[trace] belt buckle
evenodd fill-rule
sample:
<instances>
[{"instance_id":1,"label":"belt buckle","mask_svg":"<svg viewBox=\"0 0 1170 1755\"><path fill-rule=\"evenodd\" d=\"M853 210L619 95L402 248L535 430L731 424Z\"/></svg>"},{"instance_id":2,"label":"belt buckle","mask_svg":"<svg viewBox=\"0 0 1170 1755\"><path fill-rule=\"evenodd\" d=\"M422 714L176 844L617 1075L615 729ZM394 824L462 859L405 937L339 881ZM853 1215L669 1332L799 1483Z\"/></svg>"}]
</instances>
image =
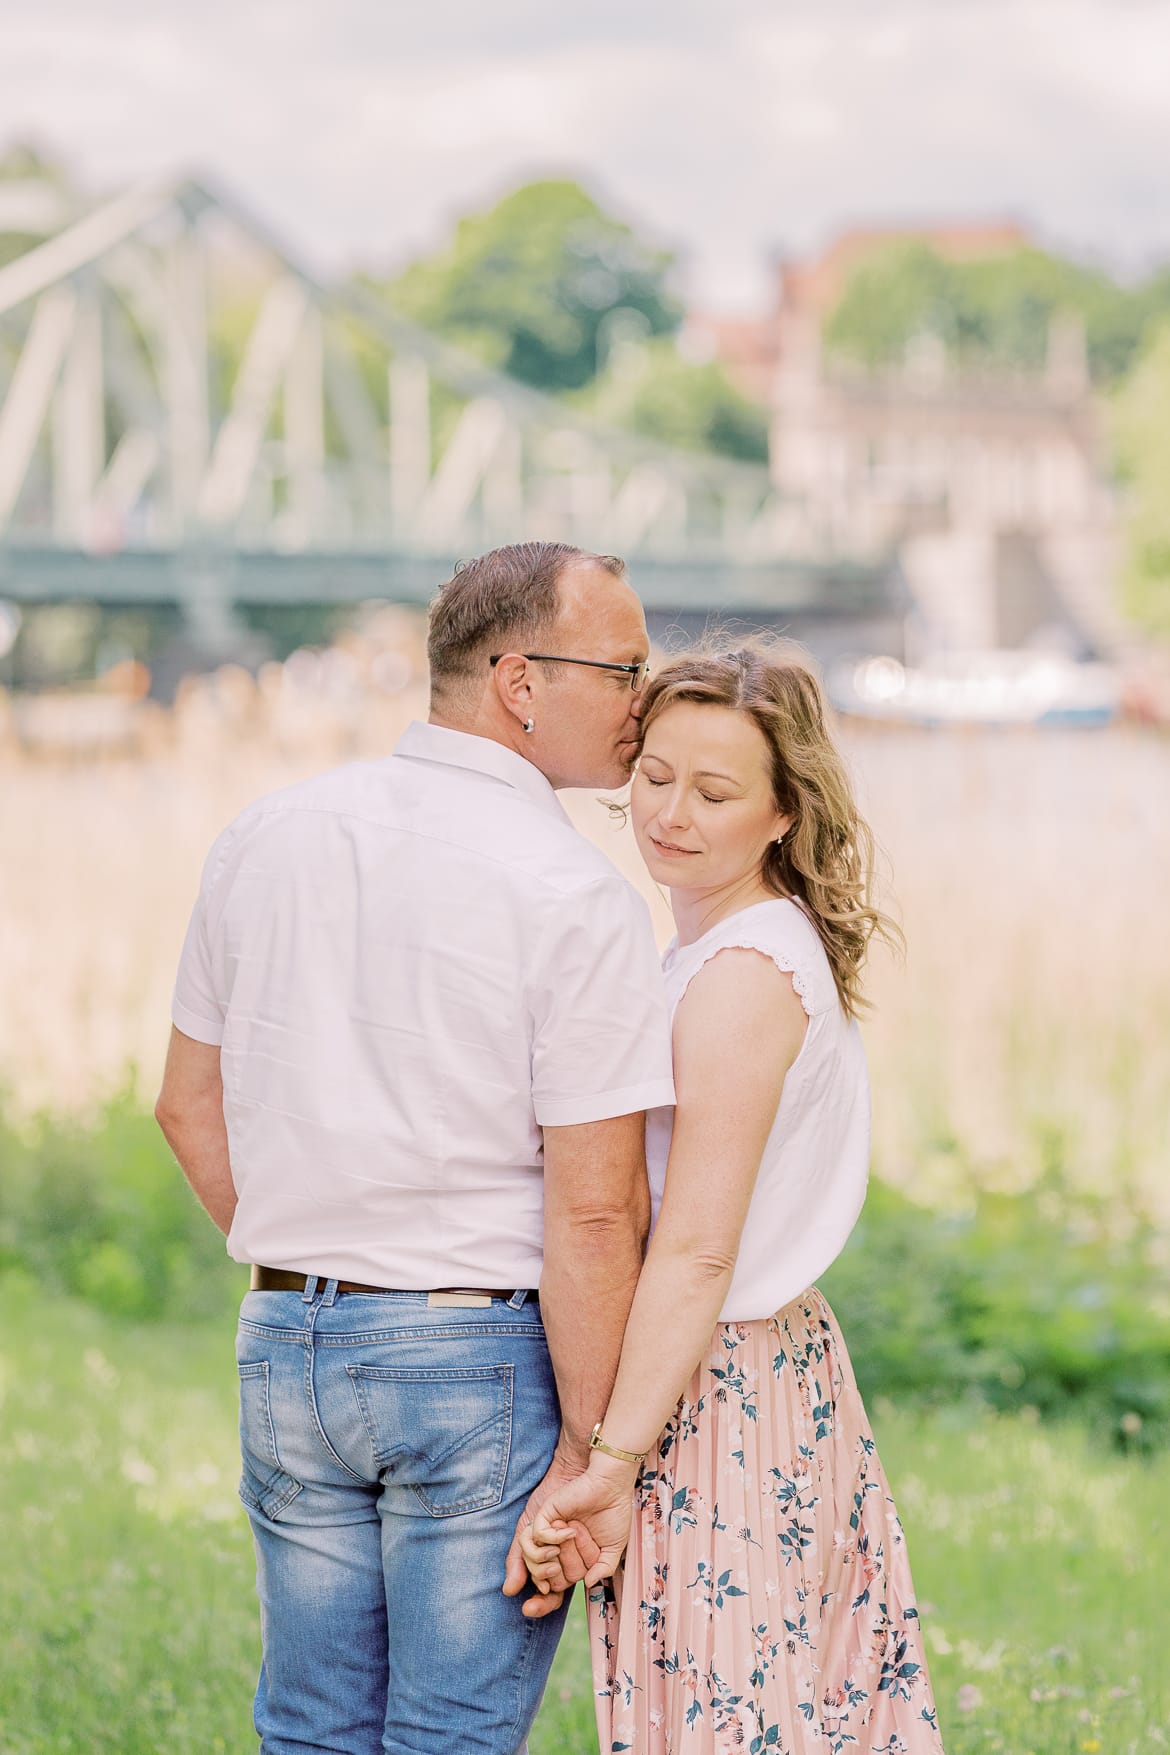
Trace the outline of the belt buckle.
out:
<instances>
[{"instance_id":1,"label":"belt buckle","mask_svg":"<svg viewBox=\"0 0 1170 1755\"><path fill-rule=\"evenodd\" d=\"M481 1309L490 1308L492 1302L491 1297L471 1292L449 1291L430 1291L427 1298L428 1307L457 1308L472 1308Z\"/></svg>"}]
</instances>

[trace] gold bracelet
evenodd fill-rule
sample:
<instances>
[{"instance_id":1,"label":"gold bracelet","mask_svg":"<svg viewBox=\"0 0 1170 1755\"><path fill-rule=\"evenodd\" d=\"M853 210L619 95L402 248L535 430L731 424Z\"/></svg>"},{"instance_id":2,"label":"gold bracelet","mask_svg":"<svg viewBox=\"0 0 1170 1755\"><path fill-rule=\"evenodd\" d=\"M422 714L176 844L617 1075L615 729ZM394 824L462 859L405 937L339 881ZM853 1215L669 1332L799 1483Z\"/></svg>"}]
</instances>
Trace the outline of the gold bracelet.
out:
<instances>
[{"instance_id":1,"label":"gold bracelet","mask_svg":"<svg viewBox=\"0 0 1170 1755\"><path fill-rule=\"evenodd\" d=\"M634 1464L640 1464L644 1461L645 1453L636 1453L613 1446L604 1441L601 1435L602 1424L599 1420L592 1430L589 1441L590 1452L596 1450L619 1460Z\"/></svg>"}]
</instances>

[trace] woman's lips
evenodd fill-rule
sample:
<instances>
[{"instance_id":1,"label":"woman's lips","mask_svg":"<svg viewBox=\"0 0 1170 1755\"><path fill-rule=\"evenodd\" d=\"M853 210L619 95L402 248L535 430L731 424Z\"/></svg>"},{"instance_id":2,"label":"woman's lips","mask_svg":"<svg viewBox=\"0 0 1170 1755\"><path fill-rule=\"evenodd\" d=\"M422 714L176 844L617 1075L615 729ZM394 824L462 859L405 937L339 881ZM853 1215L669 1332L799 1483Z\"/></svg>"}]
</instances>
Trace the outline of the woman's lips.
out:
<instances>
[{"instance_id":1,"label":"woman's lips","mask_svg":"<svg viewBox=\"0 0 1170 1755\"><path fill-rule=\"evenodd\" d=\"M677 846L673 844L663 842L651 835L650 837L653 847L665 858L675 858L689 856L695 851Z\"/></svg>"}]
</instances>

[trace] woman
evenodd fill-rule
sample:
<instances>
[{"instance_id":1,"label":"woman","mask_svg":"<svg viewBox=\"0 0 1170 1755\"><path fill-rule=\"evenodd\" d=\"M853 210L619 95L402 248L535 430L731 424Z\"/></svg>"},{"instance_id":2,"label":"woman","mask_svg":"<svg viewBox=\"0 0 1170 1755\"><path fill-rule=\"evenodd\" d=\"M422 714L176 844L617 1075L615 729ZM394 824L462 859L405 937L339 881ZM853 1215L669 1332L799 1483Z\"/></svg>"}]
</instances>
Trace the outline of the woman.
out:
<instances>
[{"instance_id":1,"label":"woman","mask_svg":"<svg viewBox=\"0 0 1170 1755\"><path fill-rule=\"evenodd\" d=\"M586 1583L613 1575L628 1539L624 1570L589 1597L601 1749L651 1755L730 1750L779 1755L942 1755L905 1547L844 1345L832 1313L813 1283L843 1248L863 1204L868 1158L869 1089L856 1015L868 938L894 931L868 900L873 845L828 732L819 686L791 646L755 641L730 654L675 659L647 689L631 808L639 848L654 879L668 887L678 932L663 963L673 1005L677 1108L651 1114L646 1137L655 1223L610 1400L586 1474L546 1502L524 1545L538 1587L561 1588L558 1545L580 1519L602 1552Z\"/></svg>"}]
</instances>

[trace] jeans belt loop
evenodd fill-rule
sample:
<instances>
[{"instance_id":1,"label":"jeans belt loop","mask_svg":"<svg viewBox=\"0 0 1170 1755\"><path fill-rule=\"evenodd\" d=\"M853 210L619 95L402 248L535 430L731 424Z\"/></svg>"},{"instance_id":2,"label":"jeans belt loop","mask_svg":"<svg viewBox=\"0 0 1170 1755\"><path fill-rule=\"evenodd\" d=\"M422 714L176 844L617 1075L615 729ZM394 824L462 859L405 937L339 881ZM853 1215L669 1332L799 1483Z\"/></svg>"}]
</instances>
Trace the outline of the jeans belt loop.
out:
<instances>
[{"instance_id":1,"label":"jeans belt loop","mask_svg":"<svg viewBox=\"0 0 1170 1755\"><path fill-rule=\"evenodd\" d=\"M517 1310L521 1309L529 1295L529 1288L521 1288L514 1291L512 1295L507 1301L509 1309Z\"/></svg>"},{"instance_id":2,"label":"jeans belt loop","mask_svg":"<svg viewBox=\"0 0 1170 1755\"><path fill-rule=\"evenodd\" d=\"M338 1282L337 1278L331 1278L326 1283L322 1301L323 1307L333 1307L338 1294Z\"/></svg>"},{"instance_id":3,"label":"jeans belt loop","mask_svg":"<svg viewBox=\"0 0 1170 1755\"><path fill-rule=\"evenodd\" d=\"M315 1275L309 1275L306 1279L305 1289L302 1295L302 1301L306 1304L311 1303L316 1295L318 1283L318 1277ZM336 1291L336 1286L334 1282L334 1288Z\"/></svg>"}]
</instances>

